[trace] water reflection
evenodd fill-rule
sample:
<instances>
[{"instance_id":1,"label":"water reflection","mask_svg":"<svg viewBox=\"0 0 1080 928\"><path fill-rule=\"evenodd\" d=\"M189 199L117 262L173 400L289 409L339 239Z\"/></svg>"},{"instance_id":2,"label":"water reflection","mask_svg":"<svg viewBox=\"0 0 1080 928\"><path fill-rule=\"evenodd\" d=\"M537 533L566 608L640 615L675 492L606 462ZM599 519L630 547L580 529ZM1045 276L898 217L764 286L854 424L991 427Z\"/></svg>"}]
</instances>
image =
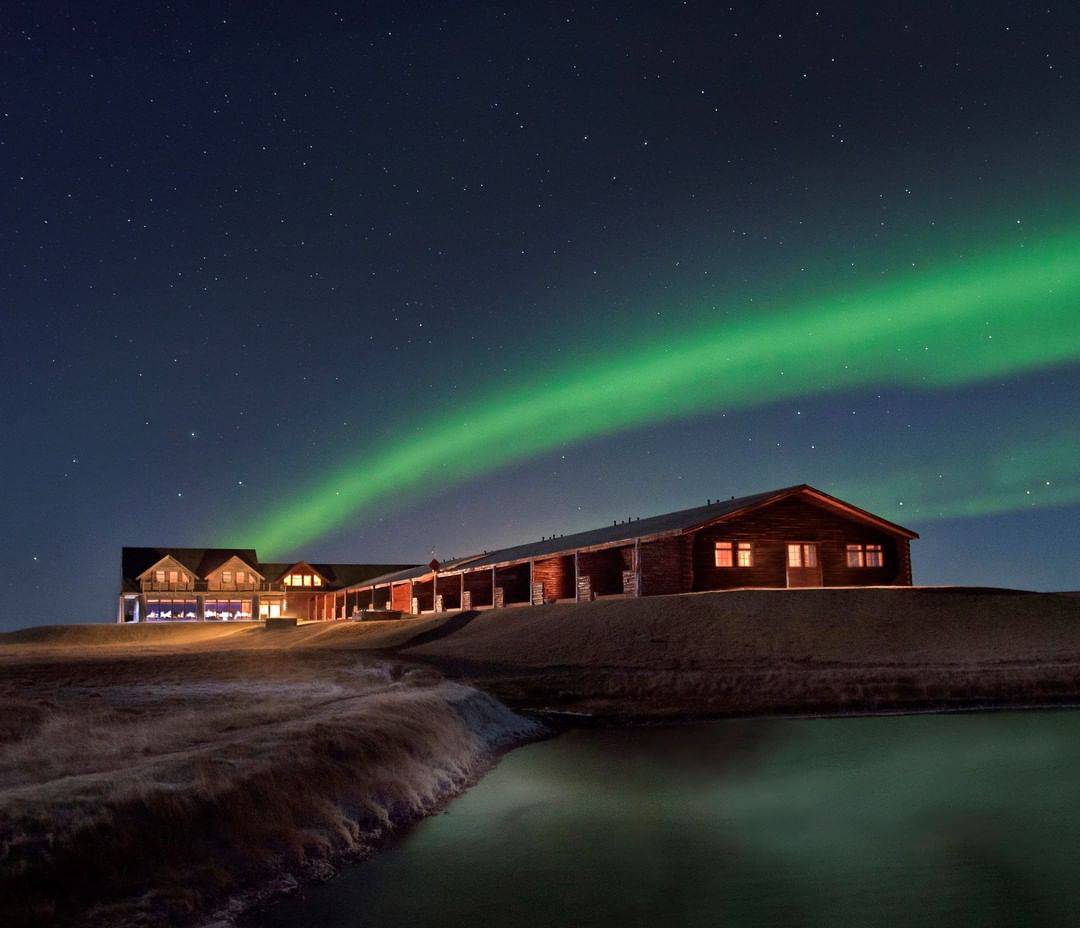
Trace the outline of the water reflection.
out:
<instances>
[{"instance_id":1,"label":"water reflection","mask_svg":"<svg viewBox=\"0 0 1080 928\"><path fill-rule=\"evenodd\" d=\"M340 877L260 914L251 924L266 928L315 923L329 928L474 924L519 926L912 925L1062 925L1076 922L1080 821L1080 712L1058 712L824 720L733 721L688 727L608 731L581 730L514 752L445 814L427 820L397 845Z\"/></svg>"}]
</instances>

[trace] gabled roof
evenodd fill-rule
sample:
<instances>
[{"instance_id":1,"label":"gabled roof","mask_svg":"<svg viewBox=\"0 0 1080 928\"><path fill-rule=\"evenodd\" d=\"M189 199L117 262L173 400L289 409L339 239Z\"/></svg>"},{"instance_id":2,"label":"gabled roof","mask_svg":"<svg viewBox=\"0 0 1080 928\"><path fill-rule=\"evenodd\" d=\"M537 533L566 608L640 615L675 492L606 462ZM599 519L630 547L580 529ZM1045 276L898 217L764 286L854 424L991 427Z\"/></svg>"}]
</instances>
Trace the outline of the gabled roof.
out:
<instances>
[{"instance_id":1,"label":"gabled roof","mask_svg":"<svg viewBox=\"0 0 1080 928\"><path fill-rule=\"evenodd\" d=\"M310 563L305 561L288 563L262 563L266 579L272 581L278 581L288 574L309 571L320 575L325 580L329 579Z\"/></svg>"},{"instance_id":2,"label":"gabled roof","mask_svg":"<svg viewBox=\"0 0 1080 928\"><path fill-rule=\"evenodd\" d=\"M725 516L771 501L792 488L722 501L708 505L615 524L600 528L488 552L468 563L469 568L493 565L540 556L551 555L583 548L634 541L639 538L676 533L718 520Z\"/></svg>"},{"instance_id":3,"label":"gabled roof","mask_svg":"<svg viewBox=\"0 0 1080 928\"><path fill-rule=\"evenodd\" d=\"M138 578L164 558L171 557L199 579L203 579L224 565L232 558L238 558L267 581L276 582L297 563L260 563L255 549L223 548L123 547L122 552L122 579L124 592L138 591ZM326 582L324 589L334 589L363 582L378 575L402 569L410 565L394 564L339 564L304 562L320 574Z\"/></svg>"},{"instance_id":4,"label":"gabled roof","mask_svg":"<svg viewBox=\"0 0 1080 928\"><path fill-rule=\"evenodd\" d=\"M251 567L258 569L258 560L255 549L206 548L145 547L123 547L122 552L122 576L125 581L133 581L165 557L171 557L201 580L232 557L238 557Z\"/></svg>"},{"instance_id":5,"label":"gabled roof","mask_svg":"<svg viewBox=\"0 0 1080 928\"><path fill-rule=\"evenodd\" d=\"M170 555L165 555L155 561L138 575L135 579L141 579L156 570L171 570L178 568L183 571L186 575L197 576L193 570L186 566Z\"/></svg>"},{"instance_id":6,"label":"gabled roof","mask_svg":"<svg viewBox=\"0 0 1080 928\"><path fill-rule=\"evenodd\" d=\"M358 584L380 575L409 568L412 565L392 564L345 564L304 562L266 563L261 565L266 579L274 583L301 564L308 566L322 577L326 584L322 589L338 589L342 587Z\"/></svg>"},{"instance_id":7,"label":"gabled roof","mask_svg":"<svg viewBox=\"0 0 1080 928\"><path fill-rule=\"evenodd\" d=\"M623 522L600 528L478 554L439 565L441 573L487 567L567 553L582 549L633 542L637 540L682 533L737 517L754 509L775 503L786 498L802 496L852 519L873 525L883 531L907 538L917 538L918 534L805 484L801 484L650 517ZM428 567L422 566L388 575L374 578L369 585L380 585L425 577L433 573Z\"/></svg>"},{"instance_id":8,"label":"gabled roof","mask_svg":"<svg viewBox=\"0 0 1080 928\"><path fill-rule=\"evenodd\" d=\"M261 579L265 579L264 575L258 568L259 566L257 560L249 562L238 555L233 555L228 557L215 567L211 568L207 575L208 577L222 570L227 566L234 561L238 561L253 572L257 576Z\"/></svg>"}]
</instances>

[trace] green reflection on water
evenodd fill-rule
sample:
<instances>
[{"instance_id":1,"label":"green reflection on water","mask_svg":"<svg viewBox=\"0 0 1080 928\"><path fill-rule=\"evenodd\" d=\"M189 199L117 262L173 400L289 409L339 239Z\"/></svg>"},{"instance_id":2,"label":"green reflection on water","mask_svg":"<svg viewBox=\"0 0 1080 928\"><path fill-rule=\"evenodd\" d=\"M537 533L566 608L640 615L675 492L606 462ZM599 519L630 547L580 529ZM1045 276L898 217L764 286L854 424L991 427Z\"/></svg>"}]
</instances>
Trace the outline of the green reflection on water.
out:
<instances>
[{"instance_id":1,"label":"green reflection on water","mask_svg":"<svg viewBox=\"0 0 1080 928\"><path fill-rule=\"evenodd\" d=\"M647 925L1061 925L1075 923L1080 824L1077 771L1080 760L1080 712L1051 712L826 720L734 721L688 727L607 731L581 730L514 752L445 814L425 821L399 844L323 886L262 914L254 923L266 927L306 924L327 926L540 925L642 926Z\"/></svg>"}]
</instances>

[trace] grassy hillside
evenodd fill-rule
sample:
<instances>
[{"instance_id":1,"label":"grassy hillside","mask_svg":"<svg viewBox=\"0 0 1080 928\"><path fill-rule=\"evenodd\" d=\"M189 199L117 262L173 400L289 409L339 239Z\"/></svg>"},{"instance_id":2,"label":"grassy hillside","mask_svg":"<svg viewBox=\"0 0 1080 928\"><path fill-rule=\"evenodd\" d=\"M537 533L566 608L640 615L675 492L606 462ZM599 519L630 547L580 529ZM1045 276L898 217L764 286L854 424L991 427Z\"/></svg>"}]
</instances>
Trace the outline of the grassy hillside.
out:
<instances>
[{"instance_id":1,"label":"grassy hillside","mask_svg":"<svg viewBox=\"0 0 1080 928\"><path fill-rule=\"evenodd\" d=\"M485 687L516 706L635 717L773 712L863 711L1012 704L1056 703L1080 699L1080 597L975 588L872 589L750 590L529 607L381 622L315 624L270 632L259 626L61 626L0 635L0 662L178 655L206 652L221 662L245 652L343 653L375 650L437 665L446 672Z\"/></svg>"}]
</instances>

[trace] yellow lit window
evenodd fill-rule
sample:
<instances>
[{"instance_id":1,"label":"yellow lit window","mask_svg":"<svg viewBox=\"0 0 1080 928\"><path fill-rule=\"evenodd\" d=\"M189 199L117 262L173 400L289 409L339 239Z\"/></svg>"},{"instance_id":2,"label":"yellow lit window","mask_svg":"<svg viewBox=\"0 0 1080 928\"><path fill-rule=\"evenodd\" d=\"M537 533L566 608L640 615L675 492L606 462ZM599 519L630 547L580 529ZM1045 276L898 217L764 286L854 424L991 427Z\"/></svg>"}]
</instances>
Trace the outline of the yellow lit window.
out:
<instances>
[{"instance_id":1,"label":"yellow lit window","mask_svg":"<svg viewBox=\"0 0 1080 928\"><path fill-rule=\"evenodd\" d=\"M313 585L316 586L321 586L321 578L318 576L314 576L313 579Z\"/></svg>"},{"instance_id":2,"label":"yellow lit window","mask_svg":"<svg viewBox=\"0 0 1080 928\"><path fill-rule=\"evenodd\" d=\"M231 584L234 582L233 575L233 571L223 571L221 577L222 582L226 584Z\"/></svg>"},{"instance_id":3,"label":"yellow lit window","mask_svg":"<svg viewBox=\"0 0 1080 928\"><path fill-rule=\"evenodd\" d=\"M312 576L306 573L303 577L303 585L309 587L312 585Z\"/></svg>"},{"instance_id":4,"label":"yellow lit window","mask_svg":"<svg viewBox=\"0 0 1080 928\"><path fill-rule=\"evenodd\" d=\"M753 567L753 557L752 546L750 542L742 542L723 541L715 543L715 566L727 568L736 567Z\"/></svg>"},{"instance_id":5,"label":"yellow lit window","mask_svg":"<svg viewBox=\"0 0 1080 928\"><path fill-rule=\"evenodd\" d=\"M166 583L166 571L162 570L156 570L154 576L155 582L160 583Z\"/></svg>"},{"instance_id":6,"label":"yellow lit window","mask_svg":"<svg viewBox=\"0 0 1080 928\"><path fill-rule=\"evenodd\" d=\"M796 568L802 567L809 568L813 568L817 566L817 549L815 544L805 544L793 543L787 545L788 559L788 566Z\"/></svg>"},{"instance_id":7,"label":"yellow lit window","mask_svg":"<svg viewBox=\"0 0 1080 928\"><path fill-rule=\"evenodd\" d=\"M716 542L715 547L715 566L726 568L734 566L733 551L733 543L728 541Z\"/></svg>"}]
</instances>

